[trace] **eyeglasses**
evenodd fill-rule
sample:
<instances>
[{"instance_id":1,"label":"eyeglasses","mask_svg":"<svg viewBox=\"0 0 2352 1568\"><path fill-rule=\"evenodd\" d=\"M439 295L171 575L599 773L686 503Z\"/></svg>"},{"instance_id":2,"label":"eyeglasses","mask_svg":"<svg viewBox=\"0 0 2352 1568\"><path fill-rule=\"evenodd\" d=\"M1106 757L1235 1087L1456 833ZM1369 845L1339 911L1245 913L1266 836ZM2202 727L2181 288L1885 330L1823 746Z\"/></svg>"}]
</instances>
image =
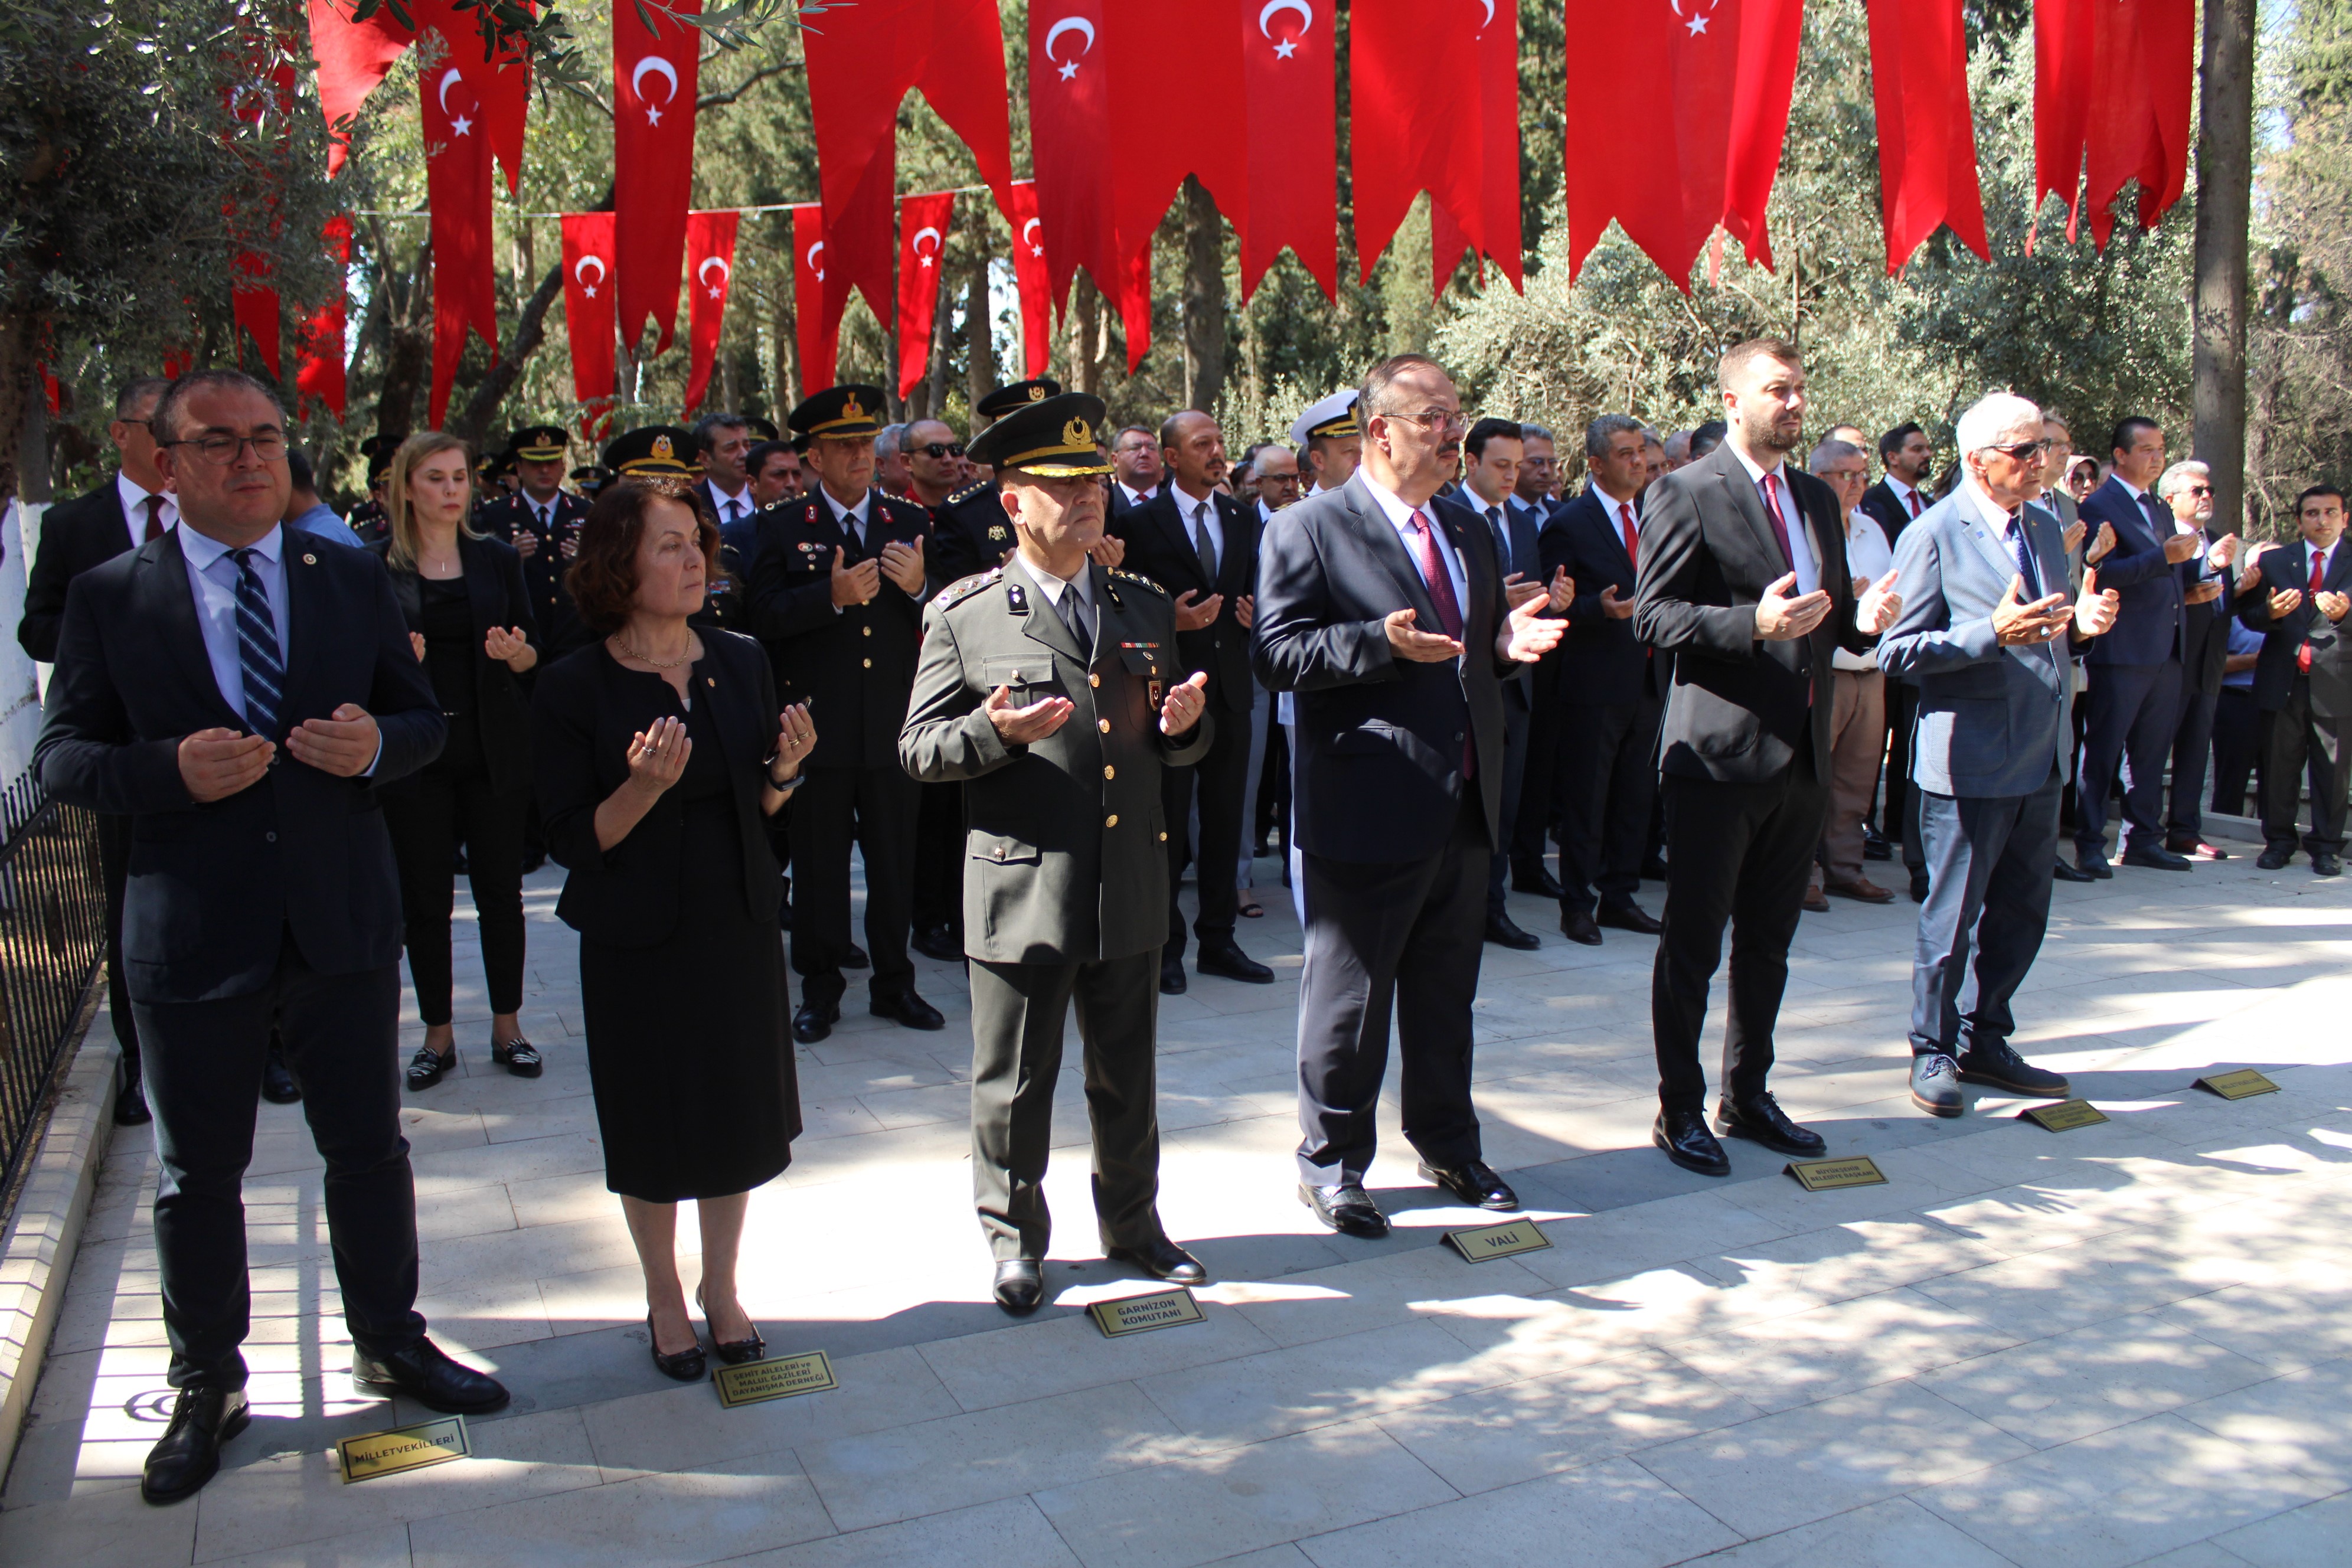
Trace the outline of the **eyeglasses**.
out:
<instances>
[{"instance_id":1,"label":"eyeglasses","mask_svg":"<svg viewBox=\"0 0 2352 1568\"><path fill-rule=\"evenodd\" d=\"M1399 414L1386 416L1409 420L1427 429L1437 432L1466 430L1469 422L1463 411L1431 408L1416 414Z\"/></svg>"},{"instance_id":2,"label":"eyeglasses","mask_svg":"<svg viewBox=\"0 0 2352 1568\"><path fill-rule=\"evenodd\" d=\"M2021 461L2040 458L2049 450L2053 443L2044 438L2006 446L1989 446L1979 450L2000 452Z\"/></svg>"},{"instance_id":3,"label":"eyeglasses","mask_svg":"<svg viewBox=\"0 0 2352 1568\"><path fill-rule=\"evenodd\" d=\"M965 452L965 447L960 443L929 443L917 448L934 460L949 458L961 458Z\"/></svg>"},{"instance_id":4,"label":"eyeglasses","mask_svg":"<svg viewBox=\"0 0 2352 1568\"><path fill-rule=\"evenodd\" d=\"M2212 493L2211 486L2192 484L2184 487L2188 494L2193 497L2210 497Z\"/></svg>"},{"instance_id":5,"label":"eyeglasses","mask_svg":"<svg viewBox=\"0 0 2352 1568\"><path fill-rule=\"evenodd\" d=\"M242 449L249 445L256 458L266 464L284 459L289 446L282 432L267 432L247 437L236 437L222 433L210 434L200 437L163 443L166 447L194 447L206 461L214 465L226 467L236 461Z\"/></svg>"}]
</instances>

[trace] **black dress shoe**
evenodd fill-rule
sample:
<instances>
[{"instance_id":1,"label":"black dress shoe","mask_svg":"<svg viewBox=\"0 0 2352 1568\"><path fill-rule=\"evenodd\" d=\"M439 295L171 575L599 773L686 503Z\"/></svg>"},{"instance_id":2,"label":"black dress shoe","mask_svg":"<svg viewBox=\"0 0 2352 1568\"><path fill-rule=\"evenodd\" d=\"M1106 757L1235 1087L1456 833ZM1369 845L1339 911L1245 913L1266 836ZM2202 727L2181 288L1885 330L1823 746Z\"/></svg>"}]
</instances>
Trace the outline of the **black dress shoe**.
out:
<instances>
[{"instance_id":1,"label":"black dress shoe","mask_svg":"<svg viewBox=\"0 0 2352 1568\"><path fill-rule=\"evenodd\" d=\"M2022 1059L2006 1041L1973 1047L1959 1054L1956 1061L1957 1075L1962 1082L1990 1086L2030 1098L2066 1099L2070 1092L2070 1081L2062 1074L2035 1067Z\"/></svg>"},{"instance_id":2,"label":"black dress shoe","mask_svg":"<svg viewBox=\"0 0 2352 1568\"><path fill-rule=\"evenodd\" d=\"M832 1025L841 1017L838 1003L823 1003L805 1001L793 1016L793 1029L794 1038L803 1044L820 1042L830 1035Z\"/></svg>"},{"instance_id":3,"label":"black dress shoe","mask_svg":"<svg viewBox=\"0 0 2352 1568\"><path fill-rule=\"evenodd\" d=\"M1318 1221L1337 1233L1365 1239L1379 1239L1388 1235L1390 1227L1386 1215L1376 1206L1358 1183L1347 1182L1328 1186L1299 1185L1299 1198L1312 1210Z\"/></svg>"},{"instance_id":4,"label":"black dress shoe","mask_svg":"<svg viewBox=\"0 0 2352 1568\"><path fill-rule=\"evenodd\" d=\"M944 1016L918 994L909 984L871 998L869 1010L873 1016L889 1019L908 1028L927 1031L940 1030L944 1026Z\"/></svg>"},{"instance_id":5,"label":"black dress shoe","mask_svg":"<svg viewBox=\"0 0 2352 1568\"><path fill-rule=\"evenodd\" d=\"M518 1036L510 1041L492 1041L490 1054L493 1064L505 1067L512 1076L528 1079L535 1079L542 1074L543 1060L534 1046L524 1037Z\"/></svg>"},{"instance_id":6,"label":"black dress shoe","mask_svg":"<svg viewBox=\"0 0 2352 1568\"><path fill-rule=\"evenodd\" d=\"M246 1391L192 1385L179 1389L165 1433L148 1453L142 1471L142 1497L152 1505L178 1501L196 1492L218 1472L220 1447L249 1425L250 1414Z\"/></svg>"},{"instance_id":7,"label":"black dress shoe","mask_svg":"<svg viewBox=\"0 0 2352 1568\"><path fill-rule=\"evenodd\" d=\"M861 948L853 942L847 945L840 960L840 967L850 970L865 970L870 967L870 956Z\"/></svg>"},{"instance_id":8,"label":"black dress shoe","mask_svg":"<svg viewBox=\"0 0 2352 1568\"><path fill-rule=\"evenodd\" d=\"M1493 913L1488 916L1486 924L1485 942L1516 951L1532 951L1541 948L1540 939L1518 927L1505 913Z\"/></svg>"},{"instance_id":9,"label":"black dress shoe","mask_svg":"<svg viewBox=\"0 0 2352 1568\"><path fill-rule=\"evenodd\" d=\"M765 1348L764 1340L755 1329L749 1339L730 1342L718 1340L714 1327L712 1333L712 1347L722 1362L730 1365L740 1364L763 1359ZM702 1288L698 1285L695 1297L697 1308L705 1311L706 1327L709 1327L707 1310L704 1307Z\"/></svg>"},{"instance_id":10,"label":"black dress shoe","mask_svg":"<svg viewBox=\"0 0 2352 1568\"><path fill-rule=\"evenodd\" d=\"M1668 880L1666 861L1661 857L1653 854L1643 861L1639 868L1639 875L1643 880Z\"/></svg>"},{"instance_id":11,"label":"black dress shoe","mask_svg":"<svg viewBox=\"0 0 2352 1568\"><path fill-rule=\"evenodd\" d=\"M120 1126L144 1125L152 1121L152 1112L145 1100L142 1087L134 1083L119 1091L112 1113L114 1124Z\"/></svg>"},{"instance_id":12,"label":"black dress shoe","mask_svg":"<svg viewBox=\"0 0 2352 1568\"><path fill-rule=\"evenodd\" d=\"M1511 879L1513 889L1517 892L1532 894L1556 900L1562 896L1563 890L1556 877L1543 866L1538 865L1514 868Z\"/></svg>"},{"instance_id":13,"label":"black dress shoe","mask_svg":"<svg viewBox=\"0 0 2352 1568\"><path fill-rule=\"evenodd\" d=\"M1909 879L1908 892L1911 901L1924 904L1930 889L1930 879L1924 871L1912 874Z\"/></svg>"},{"instance_id":14,"label":"black dress shoe","mask_svg":"<svg viewBox=\"0 0 2352 1568\"><path fill-rule=\"evenodd\" d=\"M1160 989L1162 994L1181 994L1187 991L1188 980L1181 952L1171 951L1163 953L1160 968Z\"/></svg>"},{"instance_id":15,"label":"black dress shoe","mask_svg":"<svg viewBox=\"0 0 2352 1568\"><path fill-rule=\"evenodd\" d=\"M2087 883L2098 879L2061 859L2054 859L2053 868L2053 881L2074 883Z\"/></svg>"},{"instance_id":16,"label":"black dress shoe","mask_svg":"<svg viewBox=\"0 0 2352 1568\"><path fill-rule=\"evenodd\" d=\"M1196 954L1195 967L1200 973L1251 984L1271 984L1276 976L1272 968L1254 960L1234 942L1228 940L1218 942L1202 942Z\"/></svg>"},{"instance_id":17,"label":"black dress shoe","mask_svg":"<svg viewBox=\"0 0 2352 1568\"><path fill-rule=\"evenodd\" d=\"M1716 1136L1708 1130L1703 1111L1662 1111L1654 1125L1653 1142L1676 1164L1702 1174L1725 1177L1730 1173L1731 1164Z\"/></svg>"},{"instance_id":18,"label":"black dress shoe","mask_svg":"<svg viewBox=\"0 0 2352 1568\"><path fill-rule=\"evenodd\" d=\"M655 1336L653 1321L650 1313L646 1320L649 1351L654 1363L665 1375L680 1382L695 1382L702 1380L707 1375L707 1363L704 1348L698 1340L688 1349L674 1352L662 1352Z\"/></svg>"},{"instance_id":19,"label":"black dress shoe","mask_svg":"<svg viewBox=\"0 0 2352 1568\"><path fill-rule=\"evenodd\" d=\"M951 925L943 923L916 931L909 943L918 953L943 963L956 962L964 956L961 946Z\"/></svg>"},{"instance_id":20,"label":"black dress shoe","mask_svg":"<svg viewBox=\"0 0 2352 1568\"><path fill-rule=\"evenodd\" d=\"M1424 1161L1418 1164L1418 1174L1475 1206L1499 1212L1517 1211L1521 1205L1516 1193L1494 1170L1482 1162L1472 1161L1456 1167L1436 1167Z\"/></svg>"},{"instance_id":21,"label":"black dress shoe","mask_svg":"<svg viewBox=\"0 0 2352 1568\"><path fill-rule=\"evenodd\" d=\"M1108 1260L1127 1264L1160 1279L1188 1286L1207 1284L1209 1276L1204 1267L1187 1251L1163 1237L1138 1247L1108 1247Z\"/></svg>"},{"instance_id":22,"label":"black dress shoe","mask_svg":"<svg viewBox=\"0 0 2352 1568\"><path fill-rule=\"evenodd\" d=\"M2343 868L2342 859L2337 854L2322 852L2311 856L2311 869L2315 876L2333 878L2341 874Z\"/></svg>"},{"instance_id":23,"label":"black dress shoe","mask_svg":"<svg viewBox=\"0 0 2352 1568\"><path fill-rule=\"evenodd\" d=\"M401 1394L441 1414L478 1415L503 1408L509 1400L509 1391L495 1379L450 1359L427 1339L420 1338L413 1346L386 1357L375 1357L354 1347L351 1373L356 1385L380 1394Z\"/></svg>"},{"instance_id":24,"label":"black dress shoe","mask_svg":"<svg viewBox=\"0 0 2352 1568\"><path fill-rule=\"evenodd\" d=\"M2162 848L2150 847L2126 849L2120 858L2120 864L2138 868L2181 871L2190 870L2193 863L2186 857Z\"/></svg>"},{"instance_id":25,"label":"black dress shoe","mask_svg":"<svg viewBox=\"0 0 2352 1568\"><path fill-rule=\"evenodd\" d=\"M299 1102L303 1095L299 1082L279 1054L273 1049L266 1057L260 1092L264 1100L274 1104L288 1104Z\"/></svg>"},{"instance_id":26,"label":"black dress shoe","mask_svg":"<svg viewBox=\"0 0 2352 1568\"><path fill-rule=\"evenodd\" d=\"M406 1087L412 1091L419 1091L435 1086L454 1068L457 1063L457 1051L454 1046L446 1056L426 1046L421 1046L406 1068L404 1073Z\"/></svg>"},{"instance_id":27,"label":"black dress shoe","mask_svg":"<svg viewBox=\"0 0 2352 1568\"><path fill-rule=\"evenodd\" d=\"M1650 915L1637 905L1603 905L1595 916L1598 925L1653 936L1662 933L1664 928L1661 921Z\"/></svg>"},{"instance_id":28,"label":"black dress shoe","mask_svg":"<svg viewBox=\"0 0 2352 1568\"><path fill-rule=\"evenodd\" d=\"M2077 853L2077 868L2085 880L2100 880L2112 879L2114 874L2112 868L2104 856L2095 852Z\"/></svg>"},{"instance_id":29,"label":"black dress shoe","mask_svg":"<svg viewBox=\"0 0 2352 1568\"><path fill-rule=\"evenodd\" d=\"M1893 858L1893 847L1887 839L1874 830L1865 831L1863 854L1865 860L1888 861Z\"/></svg>"},{"instance_id":30,"label":"black dress shoe","mask_svg":"<svg viewBox=\"0 0 2352 1568\"><path fill-rule=\"evenodd\" d=\"M1018 1316L1034 1312L1041 1303L1044 1291L1041 1265L1037 1260L1015 1258L1000 1261L995 1267L992 1293L997 1304L1006 1312Z\"/></svg>"},{"instance_id":31,"label":"black dress shoe","mask_svg":"<svg viewBox=\"0 0 2352 1568\"><path fill-rule=\"evenodd\" d=\"M1564 911L1561 918L1561 933L1570 941L1585 945L1601 945L1603 940L1598 924L1591 912L1580 910Z\"/></svg>"},{"instance_id":32,"label":"black dress shoe","mask_svg":"<svg viewBox=\"0 0 2352 1568\"><path fill-rule=\"evenodd\" d=\"M1716 1128L1725 1135L1744 1138L1759 1143L1774 1152L1800 1158L1815 1158L1826 1152L1825 1140L1812 1131L1793 1122L1778 1105L1771 1094L1764 1093L1746 1101L1719 1100L1716 1116Z\"/></svg>"},{"instance_id":33,"label":"black dress shoe","mask_svg":"<svg viewBox=\"0 0 2352 1568\"><path fill-rule=\"evenodd\" d=\"M2273 847L2268 847L2255 860L2256 868L2268 871L2283 869L2288 865L2294 850Z\"/></svg>"}]
</instances>

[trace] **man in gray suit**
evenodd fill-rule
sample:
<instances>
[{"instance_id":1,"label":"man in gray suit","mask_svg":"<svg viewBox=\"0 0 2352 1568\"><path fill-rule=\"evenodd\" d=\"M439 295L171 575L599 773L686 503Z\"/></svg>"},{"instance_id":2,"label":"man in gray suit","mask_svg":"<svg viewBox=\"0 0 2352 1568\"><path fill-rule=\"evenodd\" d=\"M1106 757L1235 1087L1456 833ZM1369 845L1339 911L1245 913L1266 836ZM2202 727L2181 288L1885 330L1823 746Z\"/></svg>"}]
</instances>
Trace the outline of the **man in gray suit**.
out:
<instances>
[{"instance_id":1,"label":"man in gray suit","mask_svg":"<svg viewBox=\"0 0 2352 1568\"><path fill-rule=\"evenodd\" d=\"M1957 430L1965 477L1948 496L1906 526L1895 550L1895 571L1906 587L1901 614L1877 647L1882 669L1918 681L1914 781L1929 882L1916 936L1910 1096L1922 1110L1946 1118L1965 1112L1964 1081L2039 1098L2065 1096L2067 1079L2023 1061L2007 1042L2014 1026L2009 1002L2037 954L2046 928L2058 828L2058 798L2073 757L2067 721L2071 663L2116 621L2116 595L2098 590L2095 568L2073 594L2060 522L2035 505L2046 438L2039 408L2013 395L1992 394L1964 414Z\"/></svg>"}]
</instances>

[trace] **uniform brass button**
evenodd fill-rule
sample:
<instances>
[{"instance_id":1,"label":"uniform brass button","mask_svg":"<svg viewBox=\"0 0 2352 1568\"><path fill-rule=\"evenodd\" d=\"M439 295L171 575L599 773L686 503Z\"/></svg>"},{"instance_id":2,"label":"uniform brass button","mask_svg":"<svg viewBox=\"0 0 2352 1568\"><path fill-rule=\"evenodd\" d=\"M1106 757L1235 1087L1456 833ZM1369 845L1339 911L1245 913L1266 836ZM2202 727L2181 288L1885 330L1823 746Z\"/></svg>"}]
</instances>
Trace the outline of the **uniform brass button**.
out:
<instances>
[{"instance_id":1,"label":"uniform brass button","mask_svg":"<svg viewBox=\"0 0 2352 1568\"><path fill-rule=\"evenodd\" d=\"M872 633L872 629L870 626L861 627L862 635L871 637Z\"/></svg>"},{"instance_id":2,"label":"uniform brass button","mask_svg":"<svg viewBox=\"0 0 2352 1568\"><path fill-rule=\"evenodd\" d=\"M867 668L871 669L873 660L869 658L862 659L862 667Z\"/></svg>"},{"instance_id":3,"label":"uniform brass button","mask_svg":"<svg viewBox=\"0 0 2352 1568\"><path fill-rule=\"evenodd\" d=\"M1090 673L1088 677L1089 686L1098 688L1100 684L1100 679L1099 674Z\"/></svg>"},{"instance_id":4,"label":"uniform brass button","mask_svg":"<svg viewBox=\"0 0 2352 1568\"><path fill-rule=\"evenodd\" d=\"M1106 765L1103 770L1105 780L1110 780L1115 779L1115 766Z\"/></svg>"},{"instance_id":5,"label":"uniform brass button","mask_svg":"<svg viewBox=\"0 0 2352 1568\"><path fill-rule=\"evenodd\" d=\"M1111 727L1108 720L1098 720L1098 729L1101 732L1108 733Z\"/></svg>"},{"instance_id":6,"label":"uniform brass button","mask_svg":"<svg viewBox=\"0 0 2352 1568\"><path fill-rule=\"evenodd\" d=\"M1110 814L1106 820L1106 827L1114 827L1118 826L1118 817L1117 814Z\"/></svg>"},{"instance_id":7,"label":"uniform brass button","mask_svg":"<svg viewBox=\"0 0 2352 1568\"><path fill-rule=\"evenodd\" d=\"M1158 836L1159 840L1162 842L1166 841L1168 836L1166 832L1162 831Z\"/></svg>"}]
</instances>

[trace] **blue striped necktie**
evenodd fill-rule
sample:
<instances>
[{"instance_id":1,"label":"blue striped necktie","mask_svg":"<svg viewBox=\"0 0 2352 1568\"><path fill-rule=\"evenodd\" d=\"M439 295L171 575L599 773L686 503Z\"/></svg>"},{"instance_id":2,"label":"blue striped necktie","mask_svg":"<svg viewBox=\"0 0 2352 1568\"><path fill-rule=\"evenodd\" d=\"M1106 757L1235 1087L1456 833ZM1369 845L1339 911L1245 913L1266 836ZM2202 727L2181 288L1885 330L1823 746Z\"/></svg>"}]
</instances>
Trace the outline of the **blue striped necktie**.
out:
<instances>
[{"instance_id":1,"label":"blue striped necktie","mask_svg":"<svg viewBox=\"0 0 2352 1568\"><path fill-rule=\"evenodd\" d=\"M236 588L239 657L247 721L256 734L274 742L278 740L278 709L284 687L284 668L278 633L263 583L252 562L257 551L247 547L228 552L239 569Z\"/></svg>"}]
</instances>

